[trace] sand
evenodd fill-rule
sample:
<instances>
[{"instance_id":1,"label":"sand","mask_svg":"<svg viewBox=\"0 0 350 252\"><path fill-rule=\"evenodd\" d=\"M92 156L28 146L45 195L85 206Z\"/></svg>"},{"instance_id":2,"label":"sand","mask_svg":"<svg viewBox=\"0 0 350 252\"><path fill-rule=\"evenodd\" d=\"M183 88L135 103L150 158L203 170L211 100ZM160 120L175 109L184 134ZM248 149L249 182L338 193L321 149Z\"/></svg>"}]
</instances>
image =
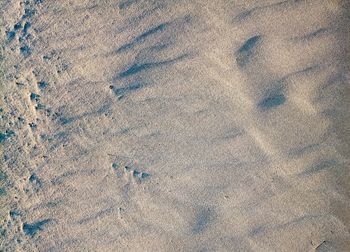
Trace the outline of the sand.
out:
<instances>
[{"instance_id":1,"label":"sand","mask_svg":"<svg viewBox=\"0 0 350 252\"><path fill-rule=\"evenodd\" d=\"M350 2L346 0L217 0L163 0L58 0L2 0L1 5L1 168L0 179L1 221L0 235L2 251L315 251L350 251L350 189L349 160L350 156L349 21Z\"/></svg>"}]
</instances>

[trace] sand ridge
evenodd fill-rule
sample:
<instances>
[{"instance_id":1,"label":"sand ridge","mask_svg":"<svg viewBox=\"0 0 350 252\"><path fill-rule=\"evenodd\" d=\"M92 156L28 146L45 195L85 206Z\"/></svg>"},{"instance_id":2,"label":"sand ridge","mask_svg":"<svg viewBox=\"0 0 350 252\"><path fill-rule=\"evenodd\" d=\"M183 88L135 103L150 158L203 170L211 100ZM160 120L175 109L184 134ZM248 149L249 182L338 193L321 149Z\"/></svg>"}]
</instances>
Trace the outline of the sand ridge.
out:
<instances>
[{"instance_id":1,"label":"sand ridge","mask_svg":"<svg viewBox=\"0 0 350 252\"><path fill-rule=\"evenodd\" d=\"M122 0L118 1L58 1L33 0L29 1L4 1L1 5L2 76L1 129L2 164L1 171L1 248L5 251L346 251L350 248L349 177L349 102L348 27L349 7L347 1L316 0L312 1L169 1Z\"/></svg>"}]
</instances>

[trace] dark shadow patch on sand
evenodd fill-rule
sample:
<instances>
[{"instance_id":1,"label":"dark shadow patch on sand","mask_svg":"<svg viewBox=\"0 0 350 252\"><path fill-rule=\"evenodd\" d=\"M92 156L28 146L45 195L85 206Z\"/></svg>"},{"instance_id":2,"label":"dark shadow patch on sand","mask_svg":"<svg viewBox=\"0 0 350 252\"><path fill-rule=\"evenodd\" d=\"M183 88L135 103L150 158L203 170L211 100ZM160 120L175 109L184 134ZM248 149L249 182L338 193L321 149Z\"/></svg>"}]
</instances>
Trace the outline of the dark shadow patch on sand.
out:
<instances>
[{"instance_id":1,"label":"dark shadow patch on sand","mask_svg":"<svg viewBox=\"0 0 350 252\"><path fill-rule=\"evenodd\" d=\"M24 223L22 227L23 228L23 232L27 235L32 237L40 231L44 230L43 229L43 226L52 221L50 220L52 219L43 219L45 220L38 221L34 223L30 224L31 223Z\"/></svg>"},{"instance_id":2,"label":"dark shadow patch on sand","mask_svg":"<svg viewBox=\"0 0 350 252\"><path fill-rule=\"evenodd\" d=\"M313 39L319 38L322 35L330 31L326 28L321 28L314 31L302 36L294 37L293 36L292 41L297 42L307 42Z\"/></svg>"},{"instance_id":3,"label":"dark shadow patch on sand","mask_svg":"<svg viewBox=\"0 0 350 252\"><path fill-rule=\"evenodd\" d=\"M259 35L255 35L257 36L254 36L245 41L245 43L239 48L238 53L245 53L251 51L257 44L261 39L261 36Z\"/></svg>"},{"instance_id":4,"label":"dark shadow patch on sand","mask_svg":"<svg viewBox=\"0 0 350 252\"><path fill-rule=\"evenodd\" d=\"M6 130L5 132L0 132L0 143L3 143L4 142L15 135L14 131L10 130Z\"/></svg>"},{"instance_id":5,"label":"dark shadow patch on sand","mask_svg":"<svg viewBox=\"0 0 350 252\"><path fill-rule=\"evenodd\" d=\"M77 224L82 225L87 224L98 219L105 217L109 215L114 212L114 207L113 207L102 210L98 211L98 212L91 215L87 217L85 217L77 221Z\"/></svg>"},{"instance_id":6,"label":"dark shadow patch on sand","mask_svg":"<svg viewBox=\"0 0 350 252\"><path fill-rule=\"evenodd\" d=\"M171 40L176 40L181 33L185 32L187 25L191 23L194 19L194 17L188 14L174 19L169 21L165 21L161 23L156 24L148 28L140 34L134 37L129 41L124 44L117 49L110 53L105 56L108 56L123 53L128 51L139 45L141 45L145 43L152 38L162 36L162 42L170 44ZM125 32L131 30L139 24L139 20L138 19L134 20L130 20L128 25L121 31Z\"/></svg>"},{"instance_id":7,"label":"dark shadow patch on sand","mask_svg":"<svg viewBox=\"0 0 350 252\"><path fill-rule=\"evenodd\" d=\"M203 208L196 214L194 222L192 229L192 233L195 234L200 234L204 232L208 227L213 220L215 216L215 214L213 210L209 208Z\"/></svg>"},{"instance_id":8,"label":"dark shadow patch on sand","mask_svg":"<svg viewBox=\"0 0 350 252\"><path fill-rule=\"evenodd\" d=\"M135 170L132 171L132 173L133 177L141 179L144 179L150 176L152 176L148 173L139 171L135 169Z\"/></svg>"},{"instance_id":9,"label":"dark shadow patch on sand","mask_svg":"<svg viewBox=\"0 0 350 252\"><path fill-rule=\"evenodd\" d=\"M40 178L39 180L39 178L34 172L29 178L29 182L39 187L42 187L42 182Z\"/></svg>"},{"instance_id":10,"label":"dark shadow patch on sand","mask_svg":"<svg viewBox=\"0 0 350 252\"><path fill-rule=\"evenodd\" d=\"M124 10L130 7L134 4L140 1L138 0L122 0L124 1L120 1L118 4L118 8L121 10Z\"/></svg>"},{"instance_id":11,"label":"dark shadow patch on sand","mask_svg":"<svg viewBox=\"0 0 350 252\"><path fill-rule=\"evenodd\" d=\"M65 178L70 177L71 177L77 174L77 171L68 171L64 173L63 174L56 177L52 179L51 180L52 185L58 185L62 184Z\"/></svg>"},{"instance_id":12,"label":"dark shadow patch on sand","mask_svg":"<svg viewBox=\"0 0 350 252\"><path fill-rule=\"evenodd\" d=\"M300 70L297 70L293 72L286 74L282 79L281 77L280 82L283 81L285 81L292 78L297 77L309 77L307 76L313 77L311 76L317 73L317 72L322 70L321 66L323 66L320 64L315 64L304 68Z\"/></svg>"},{"instance_id":13,"label":"dark shadow patch on sand","mask_svg":"<svg viewBox=\"0 0 350 252\"><path fill-rule=\"evenodd\" d=\"M117 80L129 77L145 71L154 69L173 64L182 60L188 57L190 55L186 54L184 54L169 60L155 62L141 63L135 63L133 64L125 70L120 72L113 80Z\"/></svg>"},{"instance_id":14,"label":"dark shadow patch on sand","mask_svg":"<svg viewBox=\"0 0 350 252\"><path fill-rule=\"evenodd\" d=\"M38 102L40 99L40 95L39 95L35 93L31 93L30 96L30 100Z\"/></svg>"},{"instance_id":15,"label":"dark shadow patch on sand","mask_svg":"<svg viewBox=\"0 0 350 252\"><path fill-rule=\"evenodd\" d=\"M306 215L304 216L298 217L287 222L282 224L272 225L261 225L254 228L249 232L248 231L248 236L251 237L259 236L268 234L269 232L286 230L286 229L294 227L297 227L304 224L317 221L324 216Z\"/></svg>"},{"instance_id":16,"label":"dark shadow patch on sand","mask_svg":"<svg viewBox=\"0 0 350 252\"><path fill-rule=\"evenodd\" d=\"M9 213L9 214L12 219L16 219L16 218L21 216L21 213L20 212L15 210L11 210Z\"/></svg>"},{"instance_id":17,"label":"dark shadow patch on sand","mask_svg":"<svg viewBox=\"0 0 350 252\"><path fill-rule=\"evenodd\" d=\"M27 34L29 29L30 29L31 25L31 23L27 21L27 23L26 21L23 27L23 30L22 31L24 35Z\"/></svg>"},{"instance_id":18,"label":"dark shadow patch on sand","mask_svg":"<svg viewBox=\"0 0 350 252\"><path fill-rule=\"evenodd\" d=\"M37 83L39 89L42 90L46 89L46 88L48 85L48 83L44 81L41 81Z\"/></svg>"},{"instance_id":19,"label":"dark shadow patch on sand","mask_svg":"<svg viewBox=\"0 0 350 252\"><path fill-rule=\"evenodd\" d=\"M25 45L21 47L20 48L20 53L25 57L27 57L31 55L32 51L30 47L26 45Z\"/></svg>"},{"instance_id":20,"label":"dark shadow patch on sand","mask_svg":"<svg viewBox=\"0 0 350 252\"><path fill-rule=\"evenodd\" d=\"M257 6L250 9L249 10L245 10L241 12L233 18L233 22L236 23L244 21L247 21L245 20L252 17L256 14L258 14L258 12L269 9L274 9L277 11L278 9L287 7L288 4L292 4L297 2L300 0L286 0L284 1L283 1L266 5Z\"/></svg>"},{"instance_id":21,"label":"dark shadow patch on sand","mask_svg":"<svg viewBox=\"0 0 350 252\"><path fill-rule=\"evenodd\" d=\"M249 62L252 56L254 55L256 47L257 47L260 42L261 42L262 38L260 35L256 35L246 40L241 47L237 50L236 55L236 59L237 65L241 68L245 67Z\"/></svg>"},{"instance_id":22,"label":"dark shadow patch on sand","mask_svg":"<svg viewBox=\"0 0 350 252\"><path fill-rule=\"evenodd\" d=\"M302 157L306 154L307 154L316 150L320 147L320 144L318 143L314 144L311 144L301 147L294 148L289 150L288 152L288 156L292 158L297 158Z\"/></svg>"},{"instance_id":23,"label":"dark shadow patch on sand","mask_svg":"<svg viewBox=\"0 0 350 252\"><path fill-rule=\"evenodd\" d=\"M126 86L122 87L116 87L112 86L110 87L115 95L116 95L118 99L122 99L125 95L132 93L144 87L145 84L143 84L139 82L134 82Z\"/></svg>"},{"instance_id":24,"label":"dark shadow patch on sand","mask_svg":"<svg viewBox=\"0 0 350 252\"><path fill-rule=\"evenodd\" d=\"M142 43L149 37L157 33L163 32L165 30L169 27L170 23L171 22L165 22L153 27L136 37L130 42L125 44L117 49L116 52L119 53L126 51L130 49L131 49L138 44Z\"/></svg>"},{"instance_id":25,"label":"dark shadow patch on sand","mask_svg":"<svg viewBox=\"0 0 350 252\"><path fill-rule=\"evenodd\" d=\"M14 30L17 31L22 28L22 21L17 22L14 26Z\"/></svg>"},{"instance_id":26,"label":"dark shadow patch on sand","mask_svg":"<svg viewBox=\"0 0 350 252\"><path fill-rule=\"evenodd\" d=\"M285 103L286 99L284 95L281 93L274 93L267 96L267 97L261 100L258 104L258 108L259 108L264 111L269 110L273 108L281 105Z\"/></svg>"},{"instance_id":27,"label":"dark shadow patch on sand","mask_svg":"<svg viewBox=\"0 0 350 252\"><path fill-rule=\"evenodd\" d=\"M318 162L314 164L309 168L303 172L298 175L305 176L309 176L314 174L331 168L336 166L338 163L335 159L331 159L329 160L325 160Z\"/></svg>"},{"instance_id":28,"label":"dark shadow patch on sand","mask_svg":"<svg viewBox=\"0 0 350 252\"><path fill-rule=\"evenodd\" d=\"M12 31L7 31L6 33L7 41L10 42L15 39L16 35L16 32Z\"/></svg>"},{"instance_id":29,"label":"dark shadow patch on sand","mask_svg":"<svg viewBox=\"0 0 350 252\"><path fill-rule=\"evenodd\" d=\"M129 17L118 27L116 32L117 34L130 30L139 25L141 21L150 16L160 9L164 7L162 3L157 3L156 5L151 7L152 8L142 10L142 11L140 14L136 15L128 15Z\"/></svg>"},{"instance_id":30,"label":"dark shadow patch on sand","mask_svg":"<svg viewBox=\"0 0 350 252\"><path fill-rule=\"evenodd\" d=\"M235 22L239 22L243 21L248 18L252 16L255 11L259 9L259 7L254 7L256 8L251 8L253 9L243 11L234 17L233 20Z\"/></svg>"},{"instance_id":31,"label":"dark shadow patch on sand","mask_svg":"<svg viewBox=\"0 0 350 252\"><path fill-rule=\"evenodd\" d=\"M32 17L35 13L36 12L35 9L31 8L25 8L25 12L23 16L22 15L22 19L24 19Z\"/></svg>"},{"instance_id":32,"label":"dark shadow patch on sand","mask_svg":"<svg viewBox=\"0 0 350 252\"><path fill-rule=\"evenodd\" d=\"M109 101L105 101L101 106L94 110L86 112L84 112L78 115L69 116L65 116L60 113L57 113L57 117L54 119L57 119L59 124L63 126L65 126L74 122L82 119L88 117L95 116L108 113L111 107L111 102Z\"/></svg>"},{"instance_id":33,"label":"dark shadow patch on sand","mask_svg":"<svg viewBox=\"0 0 350 252\"><path fill-rule=\"evenodd\" d=\"M282 1L270 4L257 6L252 8L248 10L245 10L241 12L232 19L233 23L237 23L247 21L247 19L252 18L253 18L257 15L264 12L265 11L272 10L277 12L278 11L283 11L290 7L292 7L296 4L305 2L306 1L298 0L286 0Z\"/></svg>"}]
</instances>

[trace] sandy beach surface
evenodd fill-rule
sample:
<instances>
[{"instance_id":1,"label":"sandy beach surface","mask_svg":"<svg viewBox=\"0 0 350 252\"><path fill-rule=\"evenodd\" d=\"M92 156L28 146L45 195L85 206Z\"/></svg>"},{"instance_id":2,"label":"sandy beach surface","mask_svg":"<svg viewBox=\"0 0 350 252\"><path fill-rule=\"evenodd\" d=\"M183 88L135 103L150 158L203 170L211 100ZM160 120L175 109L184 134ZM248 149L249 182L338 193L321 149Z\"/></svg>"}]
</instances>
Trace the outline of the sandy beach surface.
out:
<instances>
[{"instance_id":1,"label":"sandy beach surface","mask_svg":"<svg viewBox=\"0 0 350 252\"><path fill-rule=\"evenodd\" d=\"M0 186L0 251L69 251L199 251L287 251L350 251L350 77L349 73L350 39L350 0L77 0L1 0L0 5L1 28L0 83L0 141L1 155Z\"/></svg>"}]
</instances>

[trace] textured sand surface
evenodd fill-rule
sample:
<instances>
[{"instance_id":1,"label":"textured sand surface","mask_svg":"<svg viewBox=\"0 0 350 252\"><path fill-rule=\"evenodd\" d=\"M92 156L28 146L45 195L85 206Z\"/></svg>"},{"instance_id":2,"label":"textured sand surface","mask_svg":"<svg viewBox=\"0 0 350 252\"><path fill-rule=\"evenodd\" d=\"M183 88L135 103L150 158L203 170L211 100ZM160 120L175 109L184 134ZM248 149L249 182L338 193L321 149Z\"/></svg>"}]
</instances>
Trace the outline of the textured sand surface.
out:
<instances>
[{"instance_id":1,"label":"textured sand surface","mask_svg":"<svg viewBox=\"0 0 350 252\"><path fill-rule=\"evenodd\" d=\"M346 0L124 0L1 0L1 166L0 179L1 221L1 251L318 251L350 251L350 125L349 50L350 2Z\"/></svg>"}]
</instances>

